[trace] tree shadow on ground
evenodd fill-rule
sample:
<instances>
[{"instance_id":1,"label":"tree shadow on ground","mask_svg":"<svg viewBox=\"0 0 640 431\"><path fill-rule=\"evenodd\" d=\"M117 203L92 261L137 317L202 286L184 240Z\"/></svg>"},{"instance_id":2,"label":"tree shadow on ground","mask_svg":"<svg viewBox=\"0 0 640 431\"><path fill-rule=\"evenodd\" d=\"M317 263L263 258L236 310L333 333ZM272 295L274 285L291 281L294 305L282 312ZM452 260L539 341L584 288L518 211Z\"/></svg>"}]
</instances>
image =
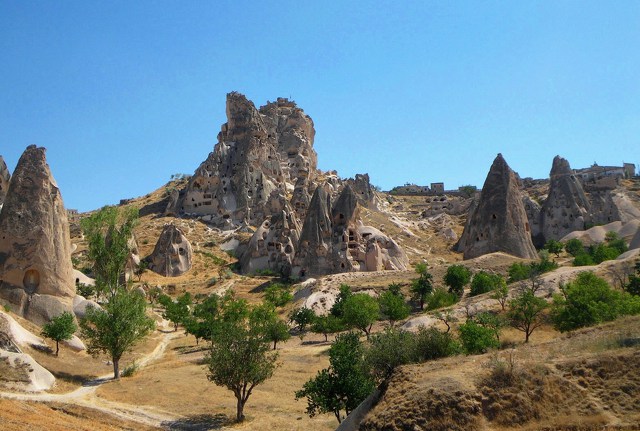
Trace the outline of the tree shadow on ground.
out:
<instances>
[{"instance_id":1,"label":"tree shadow on ground","mask_svg":"<svg viewBox=\"0 0 640 431\"><path fill-rule=\"evenodd\" d=\"M209 415L203 414L205 415L196 415L183 418L173 421L167 421L160 424L165 429L172 431L205 431L221 429L223 426L231 424L231 422L227 416L223 414Z\"/></svg>"},{"instance_id":2,"label":"tree shadow on ground","mask_svg":"<svg viewBox=\"0 0 640 431\"><path fill-rule=\"evenodd\" d=\"M55 378L74 384L85 386L93 386L99 379L95 376L83 374L74 374L66 372L60 371L51 371Z\"/></svg>"}]
</instances>

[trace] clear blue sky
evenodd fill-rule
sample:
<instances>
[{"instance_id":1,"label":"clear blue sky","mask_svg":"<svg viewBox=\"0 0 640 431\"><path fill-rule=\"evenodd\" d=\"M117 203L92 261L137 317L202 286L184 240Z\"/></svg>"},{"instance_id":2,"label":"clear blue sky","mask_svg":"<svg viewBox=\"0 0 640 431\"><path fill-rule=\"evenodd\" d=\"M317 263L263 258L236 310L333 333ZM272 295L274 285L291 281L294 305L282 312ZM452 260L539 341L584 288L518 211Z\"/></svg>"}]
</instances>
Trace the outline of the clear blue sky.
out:
<instances>
[{"instance_id":1,"label":"clear blue sky","mask_svg":"<svg viewBox=\"0 0 640 431\"><path fill-rule=\"evenodd\" d=\"M385 189L407 182L422 184L443 180L448 189L469 183L481 186L493 158L499 151L521 176L546 177L556 153L566 157L574 167L602 164L640 163L640 1L316 1L0 1L0 151L12 171L23 149L31 143L46 147L49 162L68 208L87 210L148 193L164 184L173 173L192 173L212 149L225 116L225 94L236 89L259 105L280 96L293 98L314 120L320 169L336 169L343 178L368 171L373 183Z\"/></svg>"}]
</instances>

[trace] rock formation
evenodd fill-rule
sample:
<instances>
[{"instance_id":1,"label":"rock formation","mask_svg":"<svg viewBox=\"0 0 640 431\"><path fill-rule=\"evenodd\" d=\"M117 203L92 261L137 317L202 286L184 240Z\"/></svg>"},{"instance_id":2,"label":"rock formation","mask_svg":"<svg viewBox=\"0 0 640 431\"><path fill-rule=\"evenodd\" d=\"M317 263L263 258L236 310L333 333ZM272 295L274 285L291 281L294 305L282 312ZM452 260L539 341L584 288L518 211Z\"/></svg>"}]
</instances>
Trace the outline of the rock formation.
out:
<instances>
[{"instance_id":1,"label":"rock formation","mask_svg":"<svg viewBox=\"0 0 640 431\"><path fill-rule=\"evenodd\" d=\"M0 156L0 211L1 211L6 195L9 185L10 178L10 174L5 162L2 156Z\"/></svg>"},{"instance_id":2,"label":"rock formation","mask_svg":"<svg viewBox=\"0 0 640 431\"><path fill-rule=\"evenodd\" d=\"M269 204L272 208L273 215L262 223L253 235L240 259L242 270L246 273L253 273L258 270L271 269L279 272L286 277L290 275L296 250L299 242L301 228L289 203L280 194L274 193Z\"/></svg>"},{"instance_id":3,"label":"rock formation","mask_svg":"<svg viewBox=\"0 0 640 431\"><path fill-rule=\"evenodd\" d=\"M188 271L192 265L192 248L190 243L181 230L172 224L166 224L163 229L152 253L148 258L149 264L149 269L157 273L166 277L176 277Z\"/></svg>"},{"instance_id":4,"label":"rock formation","mask_svg":"<svg viewBox=\"0 0 640 431\"><path fill-rule=\"evenodd\" d=\"M591 205L582 187L581 183L575 175L566 159L556 156L553 161L550 177L550 186L548 196L543 206L541 214L542 235L545 241L552 239L558 240L574 230L585 230L585 225L592 223L591 210Z\"/></svg>"},{"instance_id":5,"label":"rock formation","mask_svg":"<svg viewBox=\"0 0 640 431\"><path fill-rule=\"evenodd\" d=\"M534 200L527 194L523 192L523 203L531 232L532 241L534 245L539 248L543 247L545 242L543 233L542 232L542 208L540 204Z\"/></svg>"},{"instance_id":6,"label":"rock formation","mask_svg":"<svg viewBox=\"0 0 640 431\"><path fill-rule=\"evenodd\" d=\"M519 186L519 180L516 173L512 171L502 156L498 154L493 163L486 179L477 205L470 214L465 228L458 245L458 249L464 253L464 259L468 259L494 252L504 252L518 257L534 259L538 257L531 240L531 234Z\"/></svg>"},{"instance_id":7,"label":"rock formation","mask_svg":"<svg viewBox=\"0 0 640 431\"><path fill-rule=\"evenodd\" d=\"M75 295L75 288L71 256L71 248L67 215L60 192L47 164L45 156L45 149L33 145L28 147L22 155L12 177L3 209L0 215L0 297L12 304L13 311L35 322L41 324L64 311L72 311L72 300Z\"/></svg>"},{"instance_id":8,"label":"rock formation","mask_svg":"<svg viewBox=\"0 0 640 431\"><path fill-rule=\"evenodd\" d=\"M240 93L229 93L227 97L227 123L223 125L214 150L194 174L183 194L171 194L165 214L182 213L199 216L202 220L224 229L257 227L250 241L238 249L242 271L251 273L268 268L286 275L315 274L376 269L404 269L409 263L397 244L378 231L368 231L368 238L361 237L360 228L362 224L358 216L358 205L376 210L376 196L367 174L357 174L354 179L341 180L335 171L324 173L317 170L317 156L313 148L315 132L312 120L294 102L281 98L258 109ZM332 198L336 204L331 207Z\"/></svg>"},{"instance_id":9,"label":"rock formation","mask_svg":"<svg viewBox=\"0 0 640 431\"><path fill-rule=\"evenodd\" d=\"M182 213L213 216L212 222L220 226L238 226L245 222L255 225L261 224L270 214L265 211L265 206L272 192L280 188L283 195L299 180L315 176L317 157L312 147L315 133L312 120L294 103L282 98L258 109L244 96L235 92L227 95L227 120L218 136L218 142L213 151L192 176L178 206Z\"/></svg>"}]
</instances>

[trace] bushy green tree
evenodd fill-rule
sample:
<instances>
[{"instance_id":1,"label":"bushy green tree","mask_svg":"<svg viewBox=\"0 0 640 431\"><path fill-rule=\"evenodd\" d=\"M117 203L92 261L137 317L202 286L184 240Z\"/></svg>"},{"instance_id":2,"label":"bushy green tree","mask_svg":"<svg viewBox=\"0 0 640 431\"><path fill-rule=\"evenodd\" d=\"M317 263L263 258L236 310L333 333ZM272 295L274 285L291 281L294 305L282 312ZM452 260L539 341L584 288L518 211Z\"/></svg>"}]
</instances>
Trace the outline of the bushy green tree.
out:
<instances>
[{"instance_id":1,"label":"bushy green tree","mask_svg":"<svg viewBox=\"0 0 640 431\"><path fill-rule=\"evenodd\" d=\"M252 326L264 334L266 340L273 343L273 350L276 350L278 342L282 342L286 341L291 337L288 325L278 317L273 305L269 303L265 303L252 309L249 316Z\"/></svg>"},{"instance_id":2,"label":"bushy green tree","mask_svg":"<svg viewBox=\"0 0 640 431\"><path fill-rule=\"evenodd\" d=\"M567 241L564 247L567 252L571 255L575 257L582 253L585 251L583 243L579 240L579 239L575 238Z\"/></svg>"},{"instance_id":3,"label":"bushy green tree","mask_svg":"<svg viewBox=\"0 0 640 431\"><path fill-rule=\"evenodd\" d=\"M339 292L333 305L330 311L331 314L339 318L342 318L343 312L343 306L345 301L353 294L349 285L345 284L341 284L339 288Z\"/></svg>"},{"instance_id":4,"label":"bushy green tree","mask_svg":"<svg viewBox=\"0 0 640 431\"><path fill-rule=\"evenodd\" d=\"M636 262L634 268L636 273L630 275L628 281L624 286L625 291L633 295L640 296L640 260Z\"/></svg>"},{"instance_id":5,"label":"bushy green tree","mask_svg":"<svg viewBox=\"0 0 640 431\"><path fill-rule=\"evenodd\" d=\"M365 352L365 363L378 384L390 377L395 368L401 365L412 363L417 361L415 345L415 335L406 331L388 327L385 331L372 335Z\"/></svg>"},{"instance_id":6,"label":"bushy green tree","mask_svg":"<svg viewBox=\"0 0 640 431\"><path fill-rule=\"evenodd\" d=\"M174 324L174 331L177 331L179 325L184 323L190 315L190 308L193 302L190 292L186 292L174 301L167 295L161 295L158 300L159 302L165 309L162 315L164 319L168 320Z\"/></svg>"},{"instance_id":7,"label":"bushy green tree","mask_svg":"<svg viewBox=\"0 0 640 431\"><path fill-rule=\"evenodd\" d=\"M514 262L508 269L508 282L511 283L528 279L530 276L532 270L531 265L521 262Z\"/></svg>"},{"instance_id":8,"label":"bushy green tree","mask_svg":"<svg viewBox=\"0 0 640 431\"><path fill-rule=\"evenodd\" d=\"M556 257L559 257L560 253L563 251L564 245L560 242L556 240L552 239L550 239L545 243L544 248L545 249L550 253L552 253L556 255Z\"/></svg>"},{"instance_id":9,"label":"bushy green tree","mask_svg":"<svg viewBox=\"0 0 640 431\"><path fill-rule=\"evenodd\" d=\"M415 268L415 272L420 276L412 281L411 292L413 293L414 299L418 301L420 305L420 309L423 310L425 301L428 295L432 293L433 289L432 279L432 275L428 272L428 268L426 263L418 263Z\"/></svg>"},{"instance_id":10,"label":"bushy green tree","mask_svg":"<svg viewBox=\"0 0 640 431\"><path fill-rule=\"evenodd\" d=\"M471 279L471 271L463 265L452 265L448 267L443 279L445 284L449 287L449 292L454 293L461 298L464 292L464 287L468 284Z\"/></svg>"},{"instance_id":11,"label":"bushy green tree","mask_svg":"<svg viewBox=\"0 0 640 431\"><path fill-rule=\"evenodd\" d=\"M97 291L102 295L112 295L121 285L121 280L124 276L125 267L131 252L131 241L133 237L133 230L137 223L139 211L135 208L123 208L108 206L81 220L81 226L88 245L88 257L93 265L93 273L95 277Z\"/></svg>"},{"instance_id":12,"label":"bushy green tree","mask_svg":"<svg viewBox=\"0 0 640 431\"><path fill-rule=\"evenodd\" d=\"M490 349L499 348L499 341L496 337L494 330L482 326L473 320L468 320L467 322L459 326L460 338L464 351L468 354L478 354L485 353Z\"/></svg>"},{"instance_id":13,"label":"bushy green tree","mask_svg":"<svg viewBox=\"0 0 640 431\"><path fill-rule=\"evenodd\" d=\"M473 278L471 285L470 295L473 296L489 292L493 290L500 285L505 282L503 277L498 274L493 274L483 271L479 271Z\"/></svg>"},{"instance_id":14,"label":"bushy green tree","mask_svg":"<svg viewBox=\"0 0 640 431\"><path fill-rule=\"evenodd\" d=\"M534 293L529 290L524 290L509 302L509 308L507 313L507 317L514 328L525 333L525 343L528 343L530 336L534 330L544 323L544 310L548 307L548 303L544 299L537 297Z\"/></svg>"},{"instance_id":15,"label":"bushy green tree","mask_svg":"<svg viewBox=\"0 0 640 431\"><path fill-rule=\"evenodd\" d=\"M605 280L590 272L580 272L576 279L561 287L563 294L554 296L551 313L551 317L555 327L563 332L612 320L620 316L640 313L640 298L627 293L613 290Z\"/></svg>"},{"instance_id":16,"label":"bushy green tree","mask_svg":"<svg viewBox=\"0 0 640 431\"><path fill-rule=\"evenodd\" d=\"M93 355L102 353L110 355L113 363L114 379L120 379L119 364L122 355L152 331L155 326L155 321L146 315L146 302L143 296L135 291L130 292L123 288L118 288L101 308L89 306L80 324L82 337L87 341L87 352Z\"/></svg>"},{"instance_id":17,"label":"bushy green tree","mask_svg":"<svg viewBox=\"0 0 640 431\"><path fill-rule=\"evenodd\" d=\"M331 314L324 316L317 316L315 317L311 326L311 331L315 333L323 334L325 338L325 341L328 341L328 334L334 334L340 332L344 330L344 324L341 319Z\"/></svg>"},{"instance_id":18,"label":"bushy green tree","mask_svg":"<svg viewBox=\"0 0 640 431\"><path fill-rule=\"evenodd\" d=\"M402 320L408 317L410 312L410 308L405 302L404 297L399 294L395 294L391 291L385 291L380 296L378 300L381 314L389 321L391 326L393 326L395 322Z\"/></svg>"},{"instance_id":19,"label":"bushy green tree","mask_svg":"<svg viewBox=\"0 0 640 431\"><path fill-rule=\"evenodd\" d=\"M48 323L43 326L41 333L43 337L48 338L56 342L56 350L55 355L58 356L59 352L59 342L71 339L76 330L78 329L73 316L70 312L65 311L61 314L52 318Z\"/></svg>"},{"instance_id":20,"label":"bushy green tree","mask_svg":"<svg viewBox=\"0 0 640 431\"><path fill-rule=\"evenodd\" d=\"M368 340L372 325L378 320L380 313L380 308L376 299L364 293L358 293L351 296L345 301L343 309L343 320L346 326L363 330Z\"/></svg>"},{"instance_id":21,"label":"bushy green tree","mask_svg":"<svg viewBox=\"0 0 640 431\"><path fill-rule=\"evenodd\" d=\"M291 322L295 324L299 333L304 333L308 326L312 324L315 318L315 313L310 308L302 307L295 310L291 313L289 318Z\"/></svg>"},{"instance_id":22,"label":"bushy green tree","mask_svg":"<svg viewBox=\"0 0 640 431\"><path fill-rule=\"evenodd\" d=\"M449 356L455 355L461 352L461 345L455 340L450 332L444 332L440 331L435 328L426 328L422 325L415 334L415 355L417 363L441 358Z\"/></svg>"},{"instance_id":23,"label":"bushy green tree","mask_svg":"<svg viewBox=\"0 0 640 431\"><path fill-rule=\"evenodd\" d=\"M495 337L499 342L500 338L500 332L506 325L504 318L500 315L485 311L478 314L473 318L474 321L485 328L489 329L494 332Z\"/></svg>"},{"instance_id":24,"label":"bushy green tree","mask_svg":"<svg viewBox=\"0 0 640 431\"><path fill-rule=\"evenodd\" d=\"M293 297L287 286L280 283L271 283L265 290L264 300L272 304L277 307L281 307L287 304Z\"/></svg>"},{"instance_id":25,"label":"bushy green tree","mask_svg":"<svg viewBox=\"0 0 640 431\"><path fill-rule=\"evenodd\" d=\"M329 350L329 367L320 371L315 377L305 383L302 389L296 392L296 399L307 398L307 412L311 417L323 413L333 413L340 424L343 418L342 414L343 410L346 416L362 402L375 388L375 382L364 367L364 348L356 333L345 333L337 336L335 341Z\"/></svg>"},{"instance_id":26,"label":"bushy green tree","mask_svg":"<svg viewBox=\"0 0 640 431\"><path fill-rule=\"evenodd\" d=\"M263 322L258 318L249 318L246 302L236 299L232 299L226 303L221 314L222 318L215 323L214 334L209 352L205 359L208 366L208 379L219 386L225 387L234 393L236 400L236 419L239 423L244 420L244 408L255 387L271 377L276 369L277 353L270 353L270 344L264 332Z\"/></svg>"},{"instance_id":27,"label":"bushy green tree","mask_svg":"<svg viewBox=\"0 0 640 431\"><path fill-rule=\"evenodd\" d=\"M447 307L456 303L460 300L460 297L455 293L448 291L443 287L438 287L433 290L432 294L427 297L426 302L426 310L433 310L445 307Z\"/></svg>"}]
</instances>

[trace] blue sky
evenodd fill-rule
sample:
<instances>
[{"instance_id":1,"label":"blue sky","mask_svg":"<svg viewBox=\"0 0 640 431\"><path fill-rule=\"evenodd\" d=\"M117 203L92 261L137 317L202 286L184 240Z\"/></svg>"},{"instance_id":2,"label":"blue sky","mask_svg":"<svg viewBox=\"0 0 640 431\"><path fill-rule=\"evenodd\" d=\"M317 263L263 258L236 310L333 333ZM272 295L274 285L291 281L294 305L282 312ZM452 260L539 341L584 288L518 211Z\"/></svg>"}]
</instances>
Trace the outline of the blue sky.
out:
<instances>
[{"instance_id":1,"label":"blue sky","mask_svg":"<svg viewBox=\"0 0 640 431\"><path fill-rule=\"evenodd\" d=\"M0 151L12 171L26 145L46 146L49 163L68 207L87 211L125 198L143 195L163 185L173 173L192 173L214 147L221 124L225 122L225 94L233 90L242 92L258 106L279 96L291 97L314 119L320 169L336 169L343 178L367 171L373 183L385 189L408 182L423 184L443 180L448 189L467 184L482 185L493 158L499 151L521 176L546 177L556 153L568 159L573 167L640 162L640 7L639 1L300 1L50 1L0 1Z\"/></svg>"}]
</instances>

